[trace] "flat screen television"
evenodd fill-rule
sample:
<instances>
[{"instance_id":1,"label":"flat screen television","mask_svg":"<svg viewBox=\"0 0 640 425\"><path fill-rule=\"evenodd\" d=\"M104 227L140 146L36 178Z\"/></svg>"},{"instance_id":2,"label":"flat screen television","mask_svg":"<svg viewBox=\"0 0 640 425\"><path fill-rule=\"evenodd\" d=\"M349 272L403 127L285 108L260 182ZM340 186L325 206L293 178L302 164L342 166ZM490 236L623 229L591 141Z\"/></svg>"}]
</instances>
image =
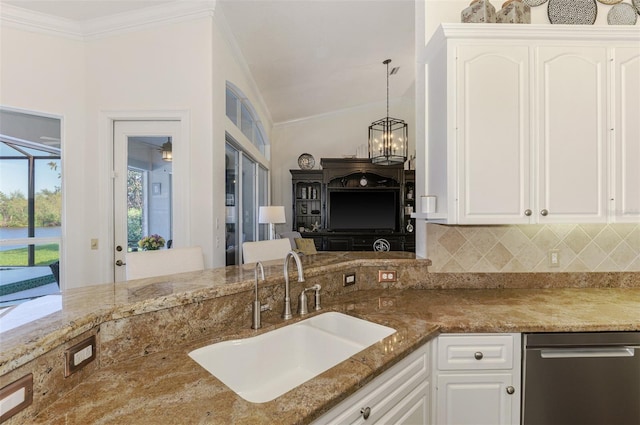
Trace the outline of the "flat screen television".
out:
<instances>
[{"instance_id":1,"label":"flat screen television","mask_svg":"<svg viewBox=\"0 0 640 425\"><path fill-rule=\"evenodd\" d=\"M328 195L328 229L332 231L398 231L398 215L399 207L398 190L372 189L358 189L356 190L329 190Z\"/></svg>"}]
</instances>

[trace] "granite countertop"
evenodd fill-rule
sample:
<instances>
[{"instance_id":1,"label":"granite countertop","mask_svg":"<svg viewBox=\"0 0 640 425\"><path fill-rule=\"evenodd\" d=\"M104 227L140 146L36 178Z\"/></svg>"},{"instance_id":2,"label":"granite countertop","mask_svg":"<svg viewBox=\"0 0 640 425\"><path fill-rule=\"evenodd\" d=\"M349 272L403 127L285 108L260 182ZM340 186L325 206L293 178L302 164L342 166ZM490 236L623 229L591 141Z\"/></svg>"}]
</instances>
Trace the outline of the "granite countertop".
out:
<instances>
[{"instance_id":1,"label":"granite countertop","mask_svg":"<svg viewBox=\"0 0 640 425\"><path fill-rule=\"evenodd\" d=\"M246 424L267 423L298 424L312 421L440 332L506 332L640 330L640 288L484 289L380 289L362 290L333 297L323 311L340 311L394 328L397 332L320 375L270 402L255 404L245 401L189 358L187 352L211 343L211 338L190 341L187 345L101 368L35 418L34 423L62 424L79 423L121 423L136 424L159 423ZM395 298L395 308L379 308L380 296ZM255 331L242 330L228 338L255 335ZM261 332L267 332L275 326L267 324Z\"/></svg>"}]
</instances>

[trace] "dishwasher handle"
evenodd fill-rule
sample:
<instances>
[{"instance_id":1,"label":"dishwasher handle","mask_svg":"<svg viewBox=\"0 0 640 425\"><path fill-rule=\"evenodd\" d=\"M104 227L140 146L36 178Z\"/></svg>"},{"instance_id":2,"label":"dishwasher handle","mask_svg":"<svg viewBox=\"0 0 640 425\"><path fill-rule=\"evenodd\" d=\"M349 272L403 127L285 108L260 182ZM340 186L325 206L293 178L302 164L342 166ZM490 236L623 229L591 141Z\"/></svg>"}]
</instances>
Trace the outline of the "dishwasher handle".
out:
<instances>
[{"instance_id":1,"label":"dishwasher handle","mask_svg":"<svg viewBox=\"0 0 640 425\"><path fill-rule=\"evenodd\" d=\"M540 351L541 358L555 359L553 358L595 358L618 357L633 357L635 354L635 348L631 347L603 347L593 348L564 348L542 349Z\"/></svg>"}]
</instances>

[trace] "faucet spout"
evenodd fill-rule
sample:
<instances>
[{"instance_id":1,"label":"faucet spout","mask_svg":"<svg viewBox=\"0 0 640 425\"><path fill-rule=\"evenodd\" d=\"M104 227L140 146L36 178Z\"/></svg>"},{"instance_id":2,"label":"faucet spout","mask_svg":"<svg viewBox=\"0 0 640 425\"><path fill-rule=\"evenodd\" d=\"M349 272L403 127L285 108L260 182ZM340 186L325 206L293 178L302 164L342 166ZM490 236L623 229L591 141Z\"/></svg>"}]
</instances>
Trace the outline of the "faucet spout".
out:
<instances>
[{"instance_id":1,"label":"faucet spout","mask_svg":"<svg viewBox=\"0 0 640 425\"><path fill-rule=\"evenodd\" d=\"M283 319L287 320L292 318L290 291L289 276L288 266L291 258L293 258L296 263L298 276L298 282L305 282L304 275L301 260L298 254L293 251L289 251L285 257L284 266L285 291L284 306L282 317Z\"/></svg>"},{"instance_id":2,"label":"faucet spout","mask_svg":"<svg viewBox=\"0 0 640 425\"><path fill-rule=\"evenodd\" d=\"M261 262L257 262L254 270L255 298L252 305L252 329L259 329L261 326L261 315L262 307L258 297L258 271L260 271L262 281L266 280L265 279L264 274L264 270L263 266Z\"/></svg>"}]
</instances>

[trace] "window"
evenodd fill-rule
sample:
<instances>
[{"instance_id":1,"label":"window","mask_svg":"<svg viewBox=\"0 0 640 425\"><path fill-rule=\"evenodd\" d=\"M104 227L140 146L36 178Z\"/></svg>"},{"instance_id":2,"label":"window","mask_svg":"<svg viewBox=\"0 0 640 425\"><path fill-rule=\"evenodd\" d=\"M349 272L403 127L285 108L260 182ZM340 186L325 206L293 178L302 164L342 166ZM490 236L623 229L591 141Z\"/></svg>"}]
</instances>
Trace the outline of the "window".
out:
<instances>
[{"instance_id":1,"label":"window","mask_svg":"<svg viewBox=\"0 0 640 425\"><path fill-rule=\"evenodd\" d=\"M264 134L264 130L250 102L241 93L241 92L230 83L227 83L226 94L226 115L242 132L252 144L256 146L261 153L269 160L269 151Z\"/></svg>"},{"instance_id":2,"label":"window","mask_svg":"<svg viewBox=\"0 0 640 425\"><path fill-rule=\"evenodd\" d=\"M0 273L2 284L0 288L0 306L13 304L39 296L59 292L59 255L62 215L60 119L45 117L0 109L0 209Z\"/></svg>"},{"instance_id":3,"label":"window","mask_svg":"<svg viewBox=\"0 0 640 425\"><path fill-rule=\"evenodd\" d=\"M268 230L267 225L259 225L258 220L259 206L268 205L269 201L269 171L264 162L268 161L269 147L263 128L254 109L248 99L232 84L227 81L226 94L226 115L247 139L234 140L228 133L226 139L226 187L225 194L226 216L226 265L241 264L241 248L243 242L268 239ZM257 148L264 158L257 158L254 149L248 149L249 143Z\"/></svg>"},{"instance_id":4,"label":"window","mask_svg":"<svg viewBox=\"0 0 640 425\"><path fill-rule=\"evenodd\" d=\"M243 242L267 239L268 233L264 225L258 227L258 213L260 205L267 205L268 193L268 171L254 160L239 149L232 141L228 139L226 147L226 189L225 193L226 217L225 223L226 227L226 265L241 264L241 247Z\"/></svg>"}]
</instances>

